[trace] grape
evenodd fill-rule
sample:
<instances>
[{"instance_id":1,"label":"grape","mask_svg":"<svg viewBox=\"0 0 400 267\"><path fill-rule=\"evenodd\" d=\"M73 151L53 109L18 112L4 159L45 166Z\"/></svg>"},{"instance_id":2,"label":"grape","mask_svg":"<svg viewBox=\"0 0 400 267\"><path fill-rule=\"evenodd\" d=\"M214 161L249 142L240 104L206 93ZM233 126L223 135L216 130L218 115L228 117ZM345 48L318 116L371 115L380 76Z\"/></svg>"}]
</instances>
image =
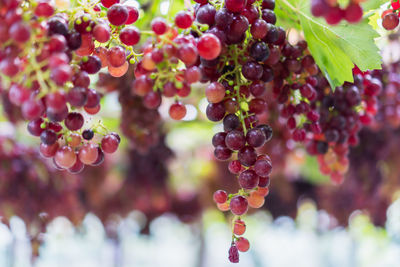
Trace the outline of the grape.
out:
<instances>
[{"instance_id":1,"label":"grape","mask_svg":"<svg viewBox=\"0 0 400 267\"><path fill-rule=\"evenodd\" d=\"M225 114L225 108L222 102L218 102L220 103L211 103L207 105L206 112L207 118L212 121L219 121L223 119Z\"/></svg>"},{"instance_id":2,"label":"grape","mask_svg":"<svg viewBox=\"0 0 400 267\"><path fill-rule=\"evenodd\" d=\"M81 136L79 134L75 133L71 133L68 137L68 145L73 148L79 147L82 141Z\"/></svg>"},{"instance_id":3,"label":"grape","mask_svg":"<svg viewBox=\"0 0 400 267\"><path fill-rule=\"evenodd\" d=\"M51 37L49 41L49 50L51 53L58 52L62 52L66 49L67 45L67 41L65 37L62 35L56 34L52 36Z\"/></svg>"},{"instance_id":4,"label":"grape","mask_svg":"<svg viewBox=\"0 0 400 267\"><path fill-rule=\"evenodd\" d=\"M75 152L73 151L71 147L67 146L62 146L64 147L59 148L56 153L54 159L56 164L57 164L62 168L63 168L67 169L72 167L75 163L77 159Z\"/></svg>"},{"instance_id":5,"label":"grape","mask_svg":"<svg viewBox=\"0 0 400 267\"><path fill-rule=\"evenodd\" d=\"M35 15L45 17L49 17L53 15L54 11L54 10L53 6L49 3L45 1L39 1L35 9Z\"/></svg>"},{"instance_id":6,"label":"grape","mask_svg":"<svg viewBox=\"0 0 400 267\"><path fill-rule=\"evenodd\" d=\"M255 62L249 61L245 63L242 68L242 73L245 78L251 80L260 80L263 74L263 70L262 66Z\"/></svg>"},{"instance_id":7,"label":"grape","mask_svg":"<svg viewBox=\"0 0 400 267\"><path fill-rule=\"evenodd\" d=\"M176 26L182 29L186 29L190 27L192 25L193 19L189 12L183 11L181 11L177 13L175 17L175 22Z\"/></svg>"},{"instance_id":8,"label":"grape","mask_svg":"<svg viewBox=\"0 0 400 267\"><path fill-rule=\"evenodd\" d=\"M42 103L33 99L29 99L23 103L21 109L23 117L28 120L33 120L39 118L42 114L44 112L44 108Z\"/></svg>"},{"instance_id":9,"label":"grape","mask_svg":"<svg viewBox=\"0 0 400 267\"><path fill-rule=\"evenodd\" d=\"M116 26L119 26L125 24L128 19L129 14L126 6L119 4L115 4L111 6L107 12L107 17L110 23Z\"/></svg>"},{"instance_id":10,"label":"grape","mask_svg":"<svg viewBox=\"0 0 400 267\"><path fill-rule=\"evenodd\" d=\"M170 117L175 120L180 120L184 118L186 114L186 106L181 103L175 103L170 106L169 113Z\"/></svg>"},{"instance_id":11,"label":"grape","mask_svg":"<svg viewBox=\"0 0 400 267\"><path fill-rule=\"evenodd\" d=\"M89 74L94 74L101 70L102 65L101 60L96 56L89 56L83 58L81 64L80 63L81 70L85 71Z\"/></svg>"},{"instance_id":12,"label":"grape","mask_svg":"<svg viewBox=\"0 0 400 267\"><path fill-rule=\"evenodd\" d=\"M62 91L57 91L59 92L50 93L46 95L46 103L47 107L49 107L55 110L62 110L66 104L67 100L66 99L65 93Z\"/></svg>"},{"instance_id":13,"label":"grape","mask_svg":"<svg viewBox=\"0 0 400 267\"><path fill-rule=\"evenodd\" d=\"M325 0L311 0L311 12L313 16L318 17L324 16L330 11L330 7L326 2Z\"/></svg>"},{"instance_id":14,"label":"grape","mask_svg":"<svg viewBox=\"0 0 400 267\"><path fill-rule=\"evenodd\" d=\"M190 44L185 44L187 45L182 45L178 51L178 58L184 62L186 64L184 65L190 66L196 63L198 56L198 51L196 47L194 45Z\"/></svg>"},{"instance_id":15,"label":"grape","mask_svg":"<svg viewBox=\"0 0 400 267\"><path fill-rule=\"evenodd\" d=\"M360 21L361 20L363 15L363 11L360 5L355 3L350 3L345 10L345 18L348 22L352 23L356 23Z\"/></svg>"},{"instance_id":16,"label":"grape","mask_svg":"<svg viewBox=\"0 0 400 267\"><path fill-rule=\"evenodd\" d=\"M41 134L44 130L41 126L43 122L43 120L42 118L38 118L38 119L33 120L28 123L27 128L27 129L31 135L36 136L40 136Z\"/></svg>"},{"instance_id":17,"label":"grape","mask_svg":"<svg viewBox=\"0 0 400 267\"><path fill-rule=\"evenodd\" d=\"M262 130L262 129L257 128L253 128L248 131L246 136L246 140L249 145L253 147L258 147L262 146L266 142L266 138L264 133Z\"/></svg>"},{"instance_id":18,"label":"grape","mask_svg":"<svg viewBox=\"0 0 400 267\"><path fill-rule=\"evenodd\" d=\"M100 23L96 25L93 30L93 36L96 40L97 41L101 43L105 43L109 41L111 35L110 31L111 31L107 24Z\"/></svg>"},{"instance_id":19,"label":"grape","mask_svg":"<svg viewBox=\"0 0 400 267\"><path fill-rule=\"evenodd\" d=\"M232 198L229 206L233 214L240 216L247 212L248 208L248 203L246 198L242 196L238 195L233 197Z\"/></svg>"},{"instance_id":20,"label":"grape","mask_svg":"<svg viewBox=\"0 0 400 267\"><path fill-rule=\"evenodd\" d=\"M102 150L106 153L114 153L117 149L119 144L119 140L118 139L115 135L109 134L102 138L101 145Z\"/></svg>"},{"instance_id":21,"label":"grape","mask_svg":"<svg viewBox=\"0 0 400 267\"><path fill-rule=\"evenodd\" d=\"M247 30L249 26L249 23L246 17L239 15L235 15L229 29L230 35L228 35L228 38L231 34L232 36L233 37L239 37L243 35Z\"/></svg>"},{"instance_id":22,"label":"grape","mask_svg":"<svg viewBox=\"0 0 400 267\"><path fill-rule=\"evenodd\" d=\"M94 166L98 166L101 165L104 161L105 157L103 152L99 146L98 149L98 156L96 160L90 165Z\"/></svg>"},{"instance_id":23,"label":"grape","mask_svg":"<svg viewBox=\"0 0 400 267\"><path fill-rule=\"evenodd\" d=\"M252 170L246 170L239 174L239 184L242 188L247 189L251 189L255 188L258 184L259 182L259 178L257 174Z\"/></svg>"},{"instance_id":24,"label":"grape","mask_svg":"<svg viewBox=\"0 0 400 267\"><path fill-rule=\"evenodd\" d=\"M249 197L248 198L248 203L250 207L255 208L260 208L264 205L265 201L264 196L261 195L256 192L258 191L255 191L251 192Z\"/></svg>"},{"instance_id":25,"label":"grape","mask_svg":"<svg viewBox=\"0 0 400 267\"><path fill-rule=\"evenodd\" d=\"M25 101L29 99L30 93L30 91L16 84L12 84L10 88L8 94L8 95L10 102L14 104L14 105L21 106Z\"/></svg>"},{"instance_id":26,"label":"grape","mask_svg":"<svg viewBox=\"0 0 400 267\"><path fill-rule=\"evenodd\" d=\"M233 233L236 235L242 235L244 234L246 230L246 226L244 221L237 219L239 220L235 220L234 223Z\"/></svg>"},{"instance_id":27,"label":"grape","mask_svg":"<svg viewBox=\"0 0 400 267\"><path fill-rule=\"evenodd\" d=\"M155 63L157 64L162 62L164 59L164 55L161 49L155 48L151 53L151 60Z\"/></svg>"},{"instance_id":28,"label":"grape","mask_svg":"<svg viewBox=\"0 0 400 267\"><path fill-rule=\"evenodd\" d=\"M54 131L49 129L44 131L40 134L40 139L42 143L46 145L50 145L54 144L57 140L57 135Z\"/></svg>"},{"instance_id":29,"label":"grape","mask_svg":"<svg viewBox=\"0 0 400 267\"><path fill-rule=\"evenodd\" d=\"M224 131L228 132L234 130L236 130L240 125L240 121L238 117L236 115L232 114L228 114L224 119L223 121Z\"/></svg>"},{"instance_id":30,"label":"grape","mask_svg":"<svg viewBox=\"0 0 400 267\"><path fill-rule=\"evenodd\" d=\"M75 74L72 79L74 86L78 87L82 87L87 88L90 84L90 78L87 72L83 71L82 71L75 73Z\"/></svg>"},{"instance_id":31,"label":"grape","mask_svg":"<svg viewBox=\"0 0 400 267\"><path fill-rule=\"evenodd\" d=\"M225 139L225 143L228 148L232 150L238 150L244 147L246 141L244 136L242 132L240 131L235 130L228 132Z\"/></svg>"},{"instance_id":32,"label":"grape","mask_svg":"<svg viewBox=\"0 0 400 267\"><path fill-rule=\"evenodd\" d=\"M153 83L151 79L146 76L140 76L133 82L132 89L133 93L134 93L140 96L144 96L152 89ZM170 84L172 84L171 82ZM171 96L173 96L172 94Z\"/></svg>"},{"instance_id":33,"label":"grape","mask_svg":"<svg viewBox=\"0 0 400 267\"><path fill-rule=\"evenodd\" d=\"M226 147L225 140L227 134L224 132L221 132L217 133L213 136L212 141L212 145L215 147L219 146L223 146Z\"/></svg>"},{"instance_id":34,"label":"grape","mask_svg":"<svg viewBox=\"0 0 400 267\"><path fill-rule=\"evenodd\" d=\"M108 71L111 76L116 77L121 77L127 73L129 67L129 63L127 62L126 62L121 66L116 68L111 66L108 66Z\"/></svg>"},{"instance_id":35,"label":"grape","mask_svg":"<svg viewBox=\"0 0 400 267\"><path fill-rule=\"evenodd\" d=\"M276 22L276 18L275 13L271 10L267 9L263 9L262 12L262 19L268 23L273 24L277 23Z\"/></svg>"},{"instance_id":36,"label":"grape","mask_svg":"<svg viewBox=\"0 0 400 267\"><path fill-rule=\"evenodd\" d=\"M82 87L77 86L75 87L74 87L67 93L66 98L69 103L73 106L77 107L81 107L85 105L86 105L88 98L87 90L86 89Z\"/></svg>"},{"instance_id":37,"label":"grape","mask_svg":"<svg viewBox=\"0 0 400 267\"><path fill-rule=\"evenodd\" d=\"M240 237L235 241L235 244L238 250L242 252L245 252L249 250L250 244L249 246L249 242L246 238Z\"/></svg>"},{"instance_id":38,"label":"grape","mask_svg":"<svg viewBox=\"0 0 400 267\"><path fill-rule=\"evenodd\" d=\"M247 146L246 146L239 150L238 155L238 159L242 165L249 167L253 165L256 161L257 156L256 152L253 147Z\"/></svg>"},{"instance_id":39,"label":"grape","mask_svg":"<svg viewBox=\"0 0 400 267\"><path fill-rule=\"evenodd\" d=\"M72 113L69 113L64 122L66 127L70 130L73 131L75 131L81 129L84 123L84 119L82 115L80 113L74 112L70 112Z\"/></svg>"},{"instance_id":40,"label":"grape","mask_svg":"<svg viewBox=\"0 0 400 267\"><path fill-rule=\"evenodd\" d=\"M120 2L119 0L102 0L100 1L103 6L107 8L110 8L111 6Z\"/></svg>"},{"instance_id":41,"label":"grape","mask_svg":"<svg viewBox=\"0 0 400 267\"><path fill-rule=\"evenodd\" d=\"M54 157L59 148L59 143L57 142L53 143L55 144L48 145L41 143L39 149L42 156L48 158Z\"/></svg>"},{"instance_id":42,"label":"grape","mask_svg":"<svg viewBox=\"0 0 400 267\"><path fill-rule=\"evenodd\" d=\"M94 137L94 133L93 130L89 129L87 129L82 132L82 137L86 140L90 140Z\"/></svg>"},{"instance_id":43,"label":"grape","mask_svg":"<svg viewBox=\"0 0 400 267\"><path fill-rule=\"evenodd\" d=\"M96 145L92 143L87 143L82 146L79 151L79 160L84 164L88 165L93 163L97 160L98 156L98 150L97 145Z\"/></svg>"},{"instance_id":44,"label":"grape","mask_svg":"<svg viewBox=\"0 0 400 267\"><path fill-rule=\"evenodd\" d=\"M199 68L197 66L193 66L187 69L186 68L185 74L185 78L186 82L190 83L194 83L200 81L201 77L201 73Z\"/></svg>"},{"instance_id":45,"label":"grape","mask_svg":"<svg viewBox=\"0 0 400 267\"><path fill-rule=\"evenodd\" d=\"M239 255L238 250L236 246L232 245L229 250L228 258L230 262L234 263L238 263L239 261Z\"/></svg>"},{"instance_id":46,"label":"grape","mask_svg":"<svg viewBox=\"0 0 400 267\"><path fill-rule=\"evenodd\" d=\"M69 65L63 64L51 70L50 78L58 85L64 85L66 82L71 80L72 76L72 69Z\"/></svg>"},{"instance_id":47,"label":"grape","mask_svg":"<svg viewBox=\"0 0 400 267\"><path fill-rule=\"evenodd\" d=\"M227 30L233 21L233 13L229 12L226 8L221 8L223 9L218 10L215 15L215 23L218 28L222 30Z\"/></svg>"},{"instance_id":48,"label":"grape","mask_svg":"<svg viewBox=\"0 0 400 267\"><path fill-rule=\"evenodd\" d=\"M130 27L125 27L120 33L119 37L122 43L123 43L128 46L132 46L137 44L139 42L140 38L140 32L137 28L133 26L128 26Z\"/></svg>"},{"instance_id":49,"label":"grape","mask_svg":"<svg viewBox=\"0 0 400 267\"><path fill-rule=\"evenodd\" d=\"M328 24L334 25L339 23L344 16L344 11L338 7L330 7L329 12L324 16Z\"/></svg>"},{"instance_id":50,"label":"grape","mask_svg":"<svg viewBox=\"0 0 400 267\"><path fill-rule=\"evenodd\" d=\"M154 19L153 19L151 23L151 27L154 32L158 35L162 35L166 33L168 29L168 26L166 20L163 18L158 17Z\"/></svg>"},{"instance_id":51,"label":"grape","mask_svg":"<svg viewBox=\"0 0 400 267\"><path fill-rule=\"evenodd\" d=\"M100 102L100 96L96 91L92 89L88 89L87 92L87 101L85 105L85 107L90 108L94 108L98 106Z\"/></svg>"},{"instance_id":52,"label":"grape","mask_svg":"<svg viewBox=\"0 0 400 267\"><path fill-rule=\"evenodd\" d=\"M62 110L55 110L51 108L47 108L46 113L47 116L50 121L55 122L60 122L64 120L67 116L68 114L68 110L67 106L64 106Z\"/></svg>"},{"instance_id":53,"label":"grape","mask_svg":"<svg viewBox=\"0 0 400 267\"><path fill-rule=\"evenodd\" d=\"M205 4L207 5L203 5L197 10L196 14L196 18L199 23L203 24L207 24L210 26L212 26L214 24L215 20L216 9L211 5L209 4Z\"/></svg>"},{"instance_id":54,"label":"grape","mask_svg":"<svg viewBox=\"0 0 400 267\"><path fill-rule=\"evenodd\" d=\"M72 167L68 168L68 172L72 173L73 174L77 174L82 172L84 168L85 165L80 161L79 157L78 156L74 165Z\"/></svg>"},{"instance_id":55,"label":"grape","mask_svg":"<svg viewBox=\"0 0 400 267\"><path fill-rule=\"evenodd\" d=\"M19 22L14 24L10 27L9 32L10 37L14 39L16 42L23 43L27 42L30 38L31 35L29 26L21 22Z\"/></svg>"},{"instance_id":56,"label":"grape","mask_svg":"<svg viewBox=\"0 0 400 267\"><path fill-rule=\"evenodd\" d=\"M238 174L242 169L241 163L237 160L234 160L230 162L228 166L229 171L233 174Z\"/></svg>"},{"instance_id":57,"label":"grape","mask_svg":"<svg viewBox=\"0 0 400 267\"><path fill-rule=\"evenodd\" d=\"M221 51L221 44L219 40L215 35L208 33L206 33L201 36L198 41L197 46L198 51L200 56L205 59L210 60L214 59L218 57Z\"/></svg>"},{"instance_id":58,"label":"grape","mask_svg":"<svg viewBox=\"0 0 400 267\"><path fill-rule=\"evenodd\" d=\"M227 160L231 157L232 153L232 151L226 147L224 146L219 145L215 147L214 154L215 158L221 161L223 161Z\"/></svg>"},{"instance_id":59,"label":"grape","mask_svg":"<svg viewBox=\"0 0 400 267\"><path fill-rule=\"evenodd\" d=\"M226 1L225 2L226 8L230 11L236 13L240 12L245 8L246 4L246 0L228 0Z\"/></svg>"},{"instance_id":60,"label":"grape","mask_svg":"<svg viewBox=\"0 0 400 267\"><path fill-rule=\"evenodd\" d=\"M114 67L119 67L123 65L126 61L125 49L120 46L114 46L108 50L107 58L110 65Z\"/></svg>"},{"instance_id":61,"label":"grape","mask_svg":"<svg viewBox=\"0 0 400 267\"><path fill-rule=\"evenodd\" d=\"M222 84L217 82L214 82L212 83L206 87L205 93L208 101L211 103L218 103L222 101L224 99L225 95L225 88Z\"/></svg>"},{"instance_id":62,"label":"grape","mask_svg":"<svg viewBox=\"0 0 400 267\"><path fill-rule=\"evenodd\" d=\"M389 13L383 17L382 22L383 27L387 30L391 30L395 29L398 26L399 22L399 17L394 13Z\"/></svg>"},{"instance_id":63,"label":"grape","mask_svg":"<svg viewBox=\"0 0 400 267\"><path fill-rule=\"evenodd\" d=\"M251 30L250 30L253 37L253 38L258 39L263 39L267 34L268 29L268 25L264 20L258 19L256 20L255 20L251 27Z\"/></svg>"},{"instance_id":64,"label":"grape","mask_svg":"<svg viewBox=\"0 0 400 267\"><path fill-rule=\"evenodd\" d=\"M161 103L161 97L159 93L153 91L149 91L145 96L144 95L143 102L145 106L146 107L150 109L155 109L159 107Z\"/></svg>"},{"instance_id":65,"label":"grape","mask_svg":"<svg viewBox=\"0 0 400 267\"><path fill-rule=\"evenodd\" d=\"M213 197L214 201L217 203L221 204L226 202L227 200L228 195L227 195L226 191L220 190L216 190L218 191L214 192Z\"/></svg>"},{"instance_id":66,"label":"grape","mask_svg":"<svg viewBox=\"0 0 400 267\"><path fill-rule=\"evenodd\" d=\"M128 18L126 22L124 23L127 25L132 24L137 21L137 20L139 17L139 12L137 8L132 6L126 6L126 7L128 10Z\"/></svg>"},{"instance_id":67,"label":"grape","mask_svg":"<svg viewBox=\"0 0 400 267\"><path fill-rule=\"evenodd\" d=\"M72 32L67 35L67 44L69 49L72 50L76 50L81 47L82 43L82 38L80 33L76 32Z\"/></svg>"}]
</instances>

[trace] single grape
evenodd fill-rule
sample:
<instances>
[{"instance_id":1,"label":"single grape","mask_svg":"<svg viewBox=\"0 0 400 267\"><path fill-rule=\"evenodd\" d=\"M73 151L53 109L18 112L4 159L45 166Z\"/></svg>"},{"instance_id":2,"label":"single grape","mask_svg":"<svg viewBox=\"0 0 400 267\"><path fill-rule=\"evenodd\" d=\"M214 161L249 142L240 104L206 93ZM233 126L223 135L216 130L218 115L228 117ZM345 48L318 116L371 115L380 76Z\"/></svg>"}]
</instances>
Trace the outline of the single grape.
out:
<instances>
[{"instance_id":1,"label":"single grape","mask_svg":"<svg viewBox=\"0 0 400 267\"><path fill-rule=\"evenodd\" d=\"M235 241L235 244L238 250L242 252L245 252L249 250L250 244L249 246L249 242L246 238L240 237Z\"/></svg>"},{"instance_id":2,"label":"single grape","mask_svg":"<svg viewBox=\"0 0 400 267\"><path fill-rule=\"evenodd\" d=\"M79 160L83 163L87 165L94 163L97 160L98 156L98 146L92 143L86 143L80 148L79 153Z\"/></svg>"},{"instance_id":3,"label":"single grape","mask_svg":"<svg viewBox=\"0 0 400 267\"><path fill-rule=\"evenodd\" d=\"M169 113L170 117L175 120L180 120L184 118L186 114L187 111L185 105L182 105L184 104L177 102L179 103L175 103L170 106Z\"/></svg>"},{"instance_id":4,"label":"single grape","mask_svg":"<svg viewBox=\"0 0 400 267\"><path fill-rule=\"evenodd\" d=\"M227 191L221 190L216 190L218 191L214 192L213 197L214 201L217 203L221 204L226 202L228 197L227 193L225 192Z\"/></svg>"},{"instance_id":5,"label":"single grape","mask_svg":"<svg viewBox=\"0 0 400 267\"><path fill-rule=\"evenodd\" d=\"M70 130L73 131L75 131L81 129L84 123L84 120L83 115L77 112L72 112L70 113L69 113L64 122L66 127Z\"/></svg>"},{"instance_id":6,"label":"single grape","mask_svg":"<svg viewBox=\"0 0 400 267\"><path fill-rule=\"evenodd\" d=\"M56 153L54 159L56 164L62 168L63 168L67 169L72 167L75 163L77 159L75 152L73 151L71 147L67 146L62 146L64 147L59 148Z\"/></svg>"},{"instance_id":7,"label":"single grape","mask_svg":"<svg viewBox=\"0 0 400 267\"><path fill-rule=\"evenodd\" d=\"M120 26L124 24L125 24L128 19L129 13L127 7L123 5L119 4L115 4L111 6L107 12L107 17L110 23L116 26Z\"/></svg>"},{"instance_id":8,"label":"single grape","mask_svg":"<svg viewBox=\"0 0 400 267\"><path fill-rule=\"evenodd\" d=\"M82 137L86 140L90 140L94 137L94 133L93 130L89 129L87 129L82 132Z\"/></svg>"},{"instance_id":9,"label":"single grape","mask_svg":"<svg viewBox=\"0 0 400 267\"><path fill-rule=\"evenodd\" d=\"M224 99L225 95L225 88L221 83L217 82L212 82L211 84L206 87L205 92L207 99L210 103L218 103L222 101Z\"/></svg>"},{"instance_id":10,"label":"single grape","mask_svg":"<svg viewBox=\"0 0 400 267\"><path fill-rule=\"evenodd\" d=\"M240 174L238 180L239 180L239 184L242 188L247 189L251 189L255 188L258 184L259 182L259 178L255 171L251 170L246 170L241 173Z\"/></svg>"},{"instance_id":11,"label":"single grape","mask_svg":"<svg viewBox=\"0 0 400 267\"><path fill-rule=\"evenodd\" d=\"M119 141L115 135L109 134L102 138L101 145L102 150L106 153L113 153L118 149Z\"/></svg>"},{"instance_id":12,"label":"single grape","mask_svg":"<svg viewBox=\"0 0 400 267\"><path fill-rule=\"evenodd\" d=\"M242 165L249 167L255 164L253 163L256 163L257 155L257 154L254 148L249 146L246 146L239 150L238 155L238 159Z\"/></svg>"},{"instance_id":13,"label":"single grape","mask_svg":"<svg viewBox=\"0 0 400 267\"><path fill-rule=\"evenodd\" d=\"M59 148L59 143L57 142L53 143L55 144L48 145L41 143L39 149L40 152L43 157L49 158L54 157Z\"/></svg>"},{"instance_id":14,"label":"single grape","mask_svg":"<svg viewBox=\"0 0 400 267\"><path fill-rule=\"evenodd\" d=\"M56 142L58 138L56 133L52 130L49 129L45 130L40 134L40 138L42 143L47 145L51 145L55 143Z\"/></svg>"},{"instance_id":15,"label":"single grape","mask_svg":"<svg viewBox=\"0 0 400 267\"><path fill-rule=\"evenodd\" d=\"M238 195L233 197L232 198L230 201L230 209L232 213L239 216L244 214L247 212L248 208L248 202L246 198L242 196Z\"/></svg>"}]
</instances>

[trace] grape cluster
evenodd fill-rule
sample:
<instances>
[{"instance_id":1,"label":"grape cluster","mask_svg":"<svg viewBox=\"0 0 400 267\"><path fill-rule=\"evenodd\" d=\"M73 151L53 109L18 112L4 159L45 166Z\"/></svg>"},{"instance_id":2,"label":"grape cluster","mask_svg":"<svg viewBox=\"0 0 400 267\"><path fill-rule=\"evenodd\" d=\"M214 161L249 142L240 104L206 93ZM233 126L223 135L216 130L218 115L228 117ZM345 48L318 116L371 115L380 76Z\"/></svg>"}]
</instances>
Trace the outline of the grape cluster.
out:
<instances>
[{"instance_id":1,"label":"grape cluster","mask_svg":"<svg viewBox=\"0 0 400 267\"><path fill-rule=\"evenodd\" d=\"M50 1L27 2L12 0L4 3L0 16L1 45L0 50L0 70L4 88L8 89L8 99L11 104L20 108L23 117L28 121L28 131L34 136L41 137L40 151L43 157L53 158L56 167L75 173L81 172L85 165L100 165L104 159L104 153L111 153L115 152L120 141L118 134L108 132L100 123L84 130L85 114L77 109L81 109L88 115L93 115L99 112L101 95L97 90L90 89L90 75L95 74L101 69L102 65L101 57L94 54L94 44L92 38L92 33L103 24L98 20L94 21L89 14L77 12L72 14L60 13L55 14L55 8ZM11 108L8 104L6 112L11 113ZM114 59L114 54L110 53L109 59Z\"/></svg>"},{"instance_id":2,"label":"grape cluster","mask_svg":"<svg viewBox=\"0 0 400 267\"><path fill-rule=\"evenodd\" d=\"M201 80L201 70L198 65L201 60L213 60L218 57L221 51L221 43L217 36L211 33L206 33L202 34L201 30L207 29L207 25L202 25L195 21L191 13L186 11L181 11L175 16L174 25L169 25L165 19L159 17L152 20L151 25L153 42L143 48L143 57L136 66L135 71L136 80L132 84L132 92L136 95L143 97L143 102L146 107L150 109L156 109L161 105L161 96L170 97L186 97L190 94L191 90L190 84L197 82ZM186 114L186 106L181 102L177 100L169 107L169 114L172 119L177 120L181 120ZM178 34L178 29L191 29L200 33L201 37L190 35ZM182 67L182 62L185 68Z\"/></svg>"},{"instance_id":3,"label":"grape cluster","mask_svg":"<svg viewBox=\"0 0 400 267\"><path fill-rule=\"evenodd\" d=\"M8 137L0 136L0 160L1 164L0 173L0 215L3 223L9 224L9 219L13 216L17 216L23 220L27 227L27 231L32 244L32 252L35 257L38 253L38 246L43 240L40 235L45 232L48 223L58 216L65 216L75 224L82 221L85 215L79 204L79 199L77 193L78 185L75 179L68 179L65 173L58 172L48 166L44 160L40 158L37 152L33 149L25 146Z\"/></svg>"},{"instance_id":4,"label":"grape cluster","mask_svg":"<svg viewBox=\"0 0 400 267\"><path fill-rule=\"evenodd\" d=\"M389 30L394 30L399 24L399 14L400 4L399 0L391 0L391 8L389 8L382 12L381 16L382 20L382 25L384 29Z\"/></svg>"},{"instance_id":5,"label":"grape cluster","mask_svg":"<svg viewBox=\"0 0 400 267\"><path fill-rule=\"evenodd\" d=\"M274 12L275 2L271 0L264 0L263 2L247 1L226 1L224 5L219 5L206 1L198 1L194 8L194 19L188 13L184 21L183 12L176 14L175 23L178 28L191 27L191 34L186 39L185 45L181 45L178 49L178 59L182 61L189 67L186 71L194 67L200 71L199 81L203 83L209 82L205 89L205 94L209 103L206 110L207 118L214 122L223 121L224 131L214 135L212 142L215 148L214 153L216 159L223 161L231 159L228 170L238 176L238 182L241 188L237 193L229 194L223 190L219 190L214 193L214 199L219 209L225 211L230 210L235 216L233 220L233 234L232 245L229 251L229 259L233 262L239 262L238 251L246 252L249 248L249 243L247 239L241 236L245 231L245 225L241 218L247 211L248 207L259 208L264 204L264 197L268 194L269 176L272 170L272 164L270 158L264 154L260 154L257 150L272 138L272 128L265 124L259 124L257 116L267 111L267 102L261 97L266 91L265 84L273 79L273 72L271 67L279 58L278 50L275 46L283 42L285 38L285 31L275 26L276 20ZM180 53L186 52L185 46L196 47L199 57L193 55L193 60L189 65L186 57L179 57Z\"/></svg>"},{"instance_id":6,"label":"grape cluster","mask_svg":"<svg viewBox=\"0 0 400 267\"><path fill-rule=\"evenodd\" d=\"M311 0L311 12L313 16L318 17L324 17L327 23L331 25L335 25L339 23L343 19L350 23L358 23L362 18L363 14L363 10L360 4L361 0L351 0L346 8L342 9L339 5L338 1L334 0L333 1L329 0Z\"/></svg>"}]
</instances>

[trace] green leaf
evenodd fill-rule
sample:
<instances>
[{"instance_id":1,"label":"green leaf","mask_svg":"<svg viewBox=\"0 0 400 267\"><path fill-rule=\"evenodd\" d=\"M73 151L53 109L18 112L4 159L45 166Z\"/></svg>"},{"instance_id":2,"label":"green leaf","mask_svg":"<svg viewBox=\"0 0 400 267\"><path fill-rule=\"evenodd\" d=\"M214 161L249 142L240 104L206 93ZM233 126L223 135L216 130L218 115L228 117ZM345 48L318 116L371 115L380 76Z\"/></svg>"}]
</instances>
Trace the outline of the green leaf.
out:
<instances>
[{"instance_id":1,"label":"green leaf","mask_svg":"<svg viewBox=\"0 0 400 267\"><path fill-rule=\"evenodd\" d=\"M379 36L368 23L367 19L357 24L350 24L342 22L341 24L334 26L328 26L324 19L313 17L310 13L310 0L276 0L277 8L282 11L276 14L287 13L282 19L287 20L295 12L302 29L310 51L321 70L327 78L332 88L340 86L346 81L353 82L352 70L355 64L363 71L370 69L381 69L381 58L379 50L373 39ZM278 21L282 18L278 17Z\"/></svg>"},{"instance_id":2,"label":"green leaf","mask_svg":"<svg viewBox=\"0 0 400 267\"><path fill-rule=\"evenodd\" d=\"M388 3L388 0L368 0L361 4L364 12L369 12L367 11L374 10L380 8L380 6L386 3Z\"/></svg>"}]
</instances>

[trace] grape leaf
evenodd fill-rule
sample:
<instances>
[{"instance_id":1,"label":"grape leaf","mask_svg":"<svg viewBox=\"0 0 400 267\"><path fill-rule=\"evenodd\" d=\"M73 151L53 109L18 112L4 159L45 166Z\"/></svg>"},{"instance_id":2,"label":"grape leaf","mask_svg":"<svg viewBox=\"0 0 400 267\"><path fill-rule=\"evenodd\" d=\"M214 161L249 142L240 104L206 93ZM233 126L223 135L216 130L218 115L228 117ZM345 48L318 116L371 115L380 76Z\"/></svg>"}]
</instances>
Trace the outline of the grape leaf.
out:
<instances>
[{"instance_id":1,"label":"grape leaf","mask_svg":"<svg viewBox=\"0 0 400 267\"><path fill-rule=\"evenodd\" d=\"M365 13L366 12L372 10L378 9L380 6L386 3L388 3L388 0L370 0L363 2L361 5Z\"/></svg>"},{"instance_id":2,"label":"grape leaf","mask_svg":"<svg viewBox=\"0 0 400 267\"><path fill-rule=\"evenodd\" d=\"M283 18L284 22L292 18L294 11L298 18L291 23L293 24L300 23L302 29L310 51L319 67L328 80L332 88L342 85L346 81L353 82L352 70L355 64L363 71L370 69L381 69L381 58L379 50L373 39L379 36L377 32L373 30L366 19L357 24L350 24L343 22L335 26L328 26L324 19L313 17L310 13L310 0L277 0L277 9L282 10L277 13L278 17L278 22L281 18L278 16L283 13L287 13Z\"/></svg>"}]
</instances>

